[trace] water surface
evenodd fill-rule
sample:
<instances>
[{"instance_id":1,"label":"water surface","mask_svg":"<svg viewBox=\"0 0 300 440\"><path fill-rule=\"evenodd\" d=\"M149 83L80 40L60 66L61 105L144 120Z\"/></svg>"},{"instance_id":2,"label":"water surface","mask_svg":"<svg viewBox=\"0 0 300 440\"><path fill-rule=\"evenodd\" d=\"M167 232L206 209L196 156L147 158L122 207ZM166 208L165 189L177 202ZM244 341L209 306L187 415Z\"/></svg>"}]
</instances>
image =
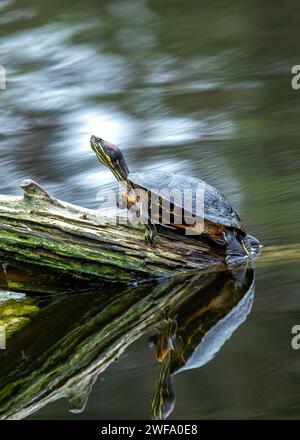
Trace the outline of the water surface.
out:
<instances>
[{"instance_id":1,"label":"water surface","mask_svg":"<svg viewBox=\"0 0 300 440\"><path fill-rule=\"evenodd\" d=\"M7 1L0 1L0 62L7 70L7 90L0 90L0 193L20 193L19 184L25 178L35 179L57 197L70 202L94 208L98 206L97 193L114 185L114 177L98 163L89 145L89 135L95 134L121 146L131 170L165 169L199 177L214 185L227 195L244 220L248 230L266 245L288 245L300 242L299 223L300 216L299 179L300 156L299 117L300 92L291 88L291 67L299 62L299 7L295 0L241 3L235 0L210 2L197 0L187 2L162 0L94 1ZM186 371L176 377L177 405L172 417L188 419L209 418L300 418L300 354L290 348L291 328L300 322L299 277L299 260L292 264L283 262L274 267L261 267L256 272L257 284L254 307L246 323L237 330L214 360L199 370ZM79 415L69 414L65 400L54 402L30 417L34 419L86 419L149 418L149 397L159 368L148 348L146 336L137 341L98 379L85 411Z\"/></svg>"}]
</instances>

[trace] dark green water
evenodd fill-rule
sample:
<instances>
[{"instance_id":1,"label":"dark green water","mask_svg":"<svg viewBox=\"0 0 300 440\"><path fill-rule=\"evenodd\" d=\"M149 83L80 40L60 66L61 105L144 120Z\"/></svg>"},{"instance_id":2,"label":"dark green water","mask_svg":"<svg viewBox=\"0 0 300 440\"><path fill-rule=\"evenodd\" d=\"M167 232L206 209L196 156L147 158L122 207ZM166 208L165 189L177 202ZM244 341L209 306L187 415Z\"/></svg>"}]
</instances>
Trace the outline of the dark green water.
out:
<instances>
[{"instance_id":1,"label":"dark green water","mask_svg":"<svg viewBox=\"0 0 300 440\"><path fill-rule=\"evenodd\" d=\"M7 90L0 90L0 193L20 193L18 187L22 179L30 177L36 180L61 199L89 207L97 207L96 194L100 189L114 184L114 177L98 164L89 145L89 135L95 134L121 146L131 170L167 169L202 178L220 189L240 212L248 230L266 245L300 244L299 222L300 218L299 176L300 160L300 92L291 88L291 67L299 63L300 17L298 4L295 0L250 2L189 0L115 1L24 1L0 1L0 62L7 70ZM300 323L299 261L287 264L283 261L276 266L258 269L254 307L246 322L238 329L213 361L200 369L184 372L176 377L177 404L172 418L300 418L300 353L291 349L291 327ZM144 337L135 343L98 379L85 411L79 415L70 414L64 399L50 404L29 418L65 419L147 418L149 414L149 397L159 369Z\"/></svg>"}]
</instances>

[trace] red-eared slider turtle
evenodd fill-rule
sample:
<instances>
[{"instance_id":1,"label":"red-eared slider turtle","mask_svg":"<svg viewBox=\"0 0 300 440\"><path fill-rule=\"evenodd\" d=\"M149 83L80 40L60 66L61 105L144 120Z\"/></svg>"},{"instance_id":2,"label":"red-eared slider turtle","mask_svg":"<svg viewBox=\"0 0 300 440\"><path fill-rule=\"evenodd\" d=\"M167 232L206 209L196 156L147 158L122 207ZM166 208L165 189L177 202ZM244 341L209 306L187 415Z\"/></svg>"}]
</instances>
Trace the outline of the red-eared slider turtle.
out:
<instances>
[{"instance_id":1,"label":"red-eared slider turtle","mask_svg":"<svg viewBox=\"0 0 300 440\"><path fill-rule=\"evenodd\" d=\"M183 230L188 234L200 234L226 246L226 260L229 267L244 260L248 255L251 259L258 255L261 247L257 239L247 234L238 213L232 207L228 200L214 187L199 179L165 171L155 171L139 173L130 173L120 149L116 146L100 138L91 136L91 146L100 162L107 166L115 176L117 180L123 184L128 193L138 191L140 201L147 200L147 207L151 199L151 211L146 222L146 232L145 237L148 242L152 243L156 232L155 223L170 227ZM134 204L134 197L128 197L128 203Z\"/></svg>"},{"instance_id":2,"label":"red-eared slider turtle","mask_svg":"<svg viewBox=\"0 0 300 440\"><path fill-rule=\"evenodd\" d=\"M208 280L203 286L199 288L197 293L193 295L170 315L176 318L170 319L164 332L150 338L151 346L155 346L156 358L161 364L160 372L153 393L151 409L151 418L156 419L165 419L174 411L176 397L173 381L173 377L182 371L201 367L206 364L213 358L236 329L244 322L252 307L255 288L254 273L253 269L248 269L242 288L237 288L230 272L223 273L216 275L213 281Z\"/></svg>"}]
</instances>

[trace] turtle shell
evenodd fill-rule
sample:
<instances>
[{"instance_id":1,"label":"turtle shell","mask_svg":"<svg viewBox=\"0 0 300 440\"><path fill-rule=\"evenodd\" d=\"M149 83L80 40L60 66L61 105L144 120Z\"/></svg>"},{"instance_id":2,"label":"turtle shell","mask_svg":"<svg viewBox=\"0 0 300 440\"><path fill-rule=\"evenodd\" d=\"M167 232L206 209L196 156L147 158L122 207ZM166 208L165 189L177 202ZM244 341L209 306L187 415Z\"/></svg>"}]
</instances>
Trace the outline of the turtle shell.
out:
<instances>
[{"instance_id":1,"label":"turtle shell","mask_svg":"<svg viewBox=\"0 0 300 440\"><path fill-rule=\"evenodd\" d=\"M227 198L215 188L202 180L176 173L172 173L163 171L151 171L140 173L130 173L128 178L135 186L146 190L157 196L164 194L164 190L168 192L177 191L184 195L182 200L184 200L180 207L186 209L196 206L196 215L198 211L196 199L197 199L198 190L204 192L204 219L215 224L238 229L245 232L239 214L232 207ZM194 209L192 214L195 214Z\"/></svg>"}]
</instances>

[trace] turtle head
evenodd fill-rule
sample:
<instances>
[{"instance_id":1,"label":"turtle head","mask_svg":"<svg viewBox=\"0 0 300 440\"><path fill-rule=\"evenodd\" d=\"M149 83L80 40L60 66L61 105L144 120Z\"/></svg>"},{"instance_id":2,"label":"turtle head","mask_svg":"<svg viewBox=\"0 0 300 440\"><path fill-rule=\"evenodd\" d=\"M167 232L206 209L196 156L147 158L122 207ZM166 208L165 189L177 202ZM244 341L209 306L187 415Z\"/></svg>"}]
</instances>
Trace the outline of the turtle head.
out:
<instances>
[{"instance_id":1,"label":"turtle head","mask_svg":"<svg viewBox=\"0 0 300 440\"><path fill-rule=\"evenodd\" d=\"M117 180L122 181L127 180L128 175L129 171L122 153L120 149L116 146L102 139L95 136L91 136L91 147L96 154L98 160L109 168L113 173L117 179Z\"/></svg>"},{"instance_id":2,"label":"turtle head","mask_svg":"<svg viewBox=\"0 0 300 440\"><path fill-rule=\"evenodd\" d=\"M250 256L254 258L260 255L261 249L263 247L258 240L254 237L250 235L246 235L243 239L243 242Z\"/></svg>"}]
</instances>

